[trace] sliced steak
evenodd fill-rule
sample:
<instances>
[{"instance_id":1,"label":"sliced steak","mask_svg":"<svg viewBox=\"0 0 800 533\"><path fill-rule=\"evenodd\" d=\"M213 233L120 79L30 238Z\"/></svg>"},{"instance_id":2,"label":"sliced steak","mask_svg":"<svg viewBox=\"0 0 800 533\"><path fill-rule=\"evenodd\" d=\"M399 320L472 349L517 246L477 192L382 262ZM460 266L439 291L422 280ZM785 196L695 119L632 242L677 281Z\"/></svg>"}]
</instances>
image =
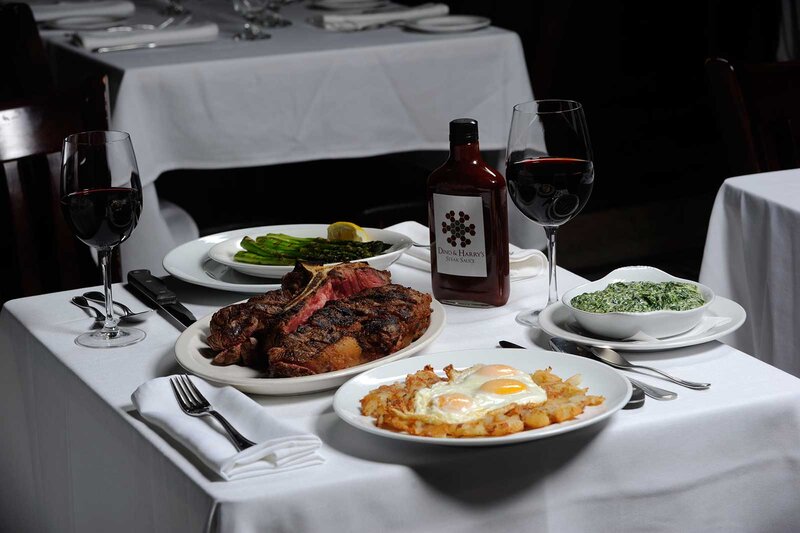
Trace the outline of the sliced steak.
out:
<instances>
[{"instance_id":1,"label":"sliced steak","mask_svg":"<svg viewBox=\"0 0 800 533\"><path fill-rule=\"evenodd\" d=\"M275 345L267 350L270 374L275 377L286 377L310 375L342 369L364 363L397 351L420 337L430 325L431 296L399 285L390 284L365 290L347 298L329 302L325 307L317 311L293 332L284 334L277 338Z\"/></svg>"},{"instance_id":2,"label":"sliced steak","mask_svg":"<svg viewBox=\"0 0 800 533\"><path fill-rule=\"evenodd\" d=\"M275 333L279 335L293 332L302 324L316 311L324 307L327 302L348 297L370 288L386 285L391 281L391 274L387 271L380 271L371 267L366 263L345 263L330 267L324 267L308 265L302 265L312 274L304 288L292 301L287 304L282 317L275 328Z\"/></svg>"}]
</instances>

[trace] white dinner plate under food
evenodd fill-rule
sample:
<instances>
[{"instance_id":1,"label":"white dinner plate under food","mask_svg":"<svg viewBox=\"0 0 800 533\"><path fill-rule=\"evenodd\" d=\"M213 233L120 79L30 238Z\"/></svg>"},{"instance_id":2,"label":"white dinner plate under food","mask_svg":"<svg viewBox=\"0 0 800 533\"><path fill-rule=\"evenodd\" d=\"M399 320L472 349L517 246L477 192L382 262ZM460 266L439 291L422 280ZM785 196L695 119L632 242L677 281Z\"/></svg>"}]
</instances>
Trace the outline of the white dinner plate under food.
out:
<instances>
[{"instance_id":1,"label":"white dinner plate under food","mask_svg":"<svg viewBox=\"0 0 800 533\"><path fill-rule=\"evenodd\" d=\"M458 446L481 446L507 444L544 438L579 429L602 421L623 407L629 401L632 391L630 382L615 370L602 363L586 358L534 348L530 349L489 349L455 350L397 361L365 372L353 378L339 388L334 397L333 404L334 410L341 419L358 429L387 438L424 443ZM604 396L605 400L601 405L587 407L583 414L572 420L540 428L497 437L455 438L439 438L411 435L377 427L372 417L362 416L359 401L368 393L377 387L404 381L407 375L419 371L426 365L432 365L435 371L439 372L450 363L459 369L478 364L505 364L530 373L550 366L555 374L564 379L581 374L581 387L588 387L588 394Z\"/></svg>"},{"instance_id":2,"label":"white dinner plate under food","mask_svg":"<svg viewBox=\"0 0 800 533\"><path fill-rule=\"evenodd\" d=\"M318 0L311 3L310 6L315 8L336 11L358 11L378 9L390 4L387 0Z\"/></svg>"},{"instance_id":3,"label":"white dinner plate under food","mask_svg":"<svg viewBox=\"0 0 800 533\"><path fill-rule=\"evenodd\" d=\"M208 256L215 261L247 275L274 279L278 279L295 268L292 266L257 265L238 262L234 260L234 255L239 251L243 250L239 244L245 235L255 238L270 233L280 233L297 237L327 237L328 224L298 224L292 225L264 226L247 229L243 235L231 238L212 247L208 252ZM413 243L407 236L393 231L373 228L364 228L371 239L384 242L391 245L385 252L379 255L356 260L368 262L374 269L386 269L399 258Z\"/></svg>"},{"instance_id":4,"label":"white dinner plate under food","mask_svg":"<svg viewBox=\"0 0 800 533\"><path fill-rule=\"evenodd\" d=\"M294 395L327 390L338 386L357 374L407 357L421 350L439 336L445 324L445 310L438 301L433 300L431 304L432 311L430 325L422 336L405 348L381 358L364 364L341 370L310 376L279 378L264 377L263 373L255 369L239 365L219 366L211 365L212 350L205 344L212 315L208 315L194 323L181 334L175 344L175 353L178 363L189 372L209 381L232 386L246 393L269 395Z\"/></svg>"},{"instance_id":5,"label":"white dinner plate under food","mask_svg":"<svg viewBox=\"0 0 800 533\"><path fill-rule=\"evenodd\" d=\"M84 16L63 18L50 21L43 23L43 27L50 29L59 29L77 31L81 31L102 30L122 23L128 18L126 17L96 15L92 16Z\"/></svg>"},{"instance_id":6,"label":"white dinner plate under food","mask_svg":"<svg viewBox=\"0 0 800 533\"><path fill-rule=\"evenodd\" d=\"M280 287L280 279L273 280L248 276L215 262L208 257L208 253L211 248L221 242L234 238L241 238L249 234L250 228L245 229L233 230L202 237L181 245L170 251L164 258L162 263L165 270L173 276L188 283L225 291L253 294L260 294Z\"/></svg>"},{"instance_id":7,"label":"white dinner plate under food","mask_svg":"<svg viewBox=\"0 0 800 533\"><path fill-rule=\"evenodd\" d=\"M728 322L698 333L689 332L671 337L653 340L639 340L631 341L604 339L596 337L584 331L578 326L567 307L561 301L545 308L539 315L539 325L543 331L552 336L558 336L577 343L594 346L604 346L623 351L657 351L696 345L712 341L731 333L740 327L746 319L746 312L738 303L717 295L706 311L707 316L730 318Z\"/></svg>"},{"instance_id":8,"label":"white dinner plate under food","mask_svg":"<svg viewBox=\"0 0 800 533\"><path fill-rule=\"evenodd\" d=\"M491 20L485 17L464 15L448 15L420 19L407 22L403 26L408 29L429 33L442 33L463 32L472 31L486 27L491 24Z\"/></svg>"}]
</instances>

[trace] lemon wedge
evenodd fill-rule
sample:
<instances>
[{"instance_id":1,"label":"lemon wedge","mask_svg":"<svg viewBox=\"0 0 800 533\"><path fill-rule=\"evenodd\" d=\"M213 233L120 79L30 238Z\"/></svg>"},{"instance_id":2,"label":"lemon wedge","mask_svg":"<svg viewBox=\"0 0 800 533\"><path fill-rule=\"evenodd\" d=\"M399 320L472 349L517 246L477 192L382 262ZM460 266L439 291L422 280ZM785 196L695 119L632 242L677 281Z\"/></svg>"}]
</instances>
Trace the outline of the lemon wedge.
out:
<instances>
[{"instance_id":1,"label":"lemon wedge","mask_svg":"<svg viewBox=\"0 0 800 533\"><path fill-rule=\"evenodd\" d=\"M356 224L349 222L336 222L328 226L327 231L327 238L331 240L339 240L363 242L371 240L369 236L365 230Z\"/></svg>"}]
</instances>

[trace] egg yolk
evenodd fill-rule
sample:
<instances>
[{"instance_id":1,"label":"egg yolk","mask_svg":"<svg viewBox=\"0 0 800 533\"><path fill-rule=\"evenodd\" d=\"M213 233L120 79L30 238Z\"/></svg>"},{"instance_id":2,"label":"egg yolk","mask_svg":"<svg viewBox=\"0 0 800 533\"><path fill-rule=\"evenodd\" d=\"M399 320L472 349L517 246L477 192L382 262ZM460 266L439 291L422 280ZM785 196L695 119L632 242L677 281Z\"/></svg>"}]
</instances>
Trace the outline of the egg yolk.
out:
<instances>
[{"instance_id":1,"label":"egg yolk","mask_svg":"<svg viewBox=\"0 0 800 533\"><path fill-rule=\"evenodd\" d=\"M515 375L521 373L518 370L507 365L497 364L482 366L476 373L476 374L489 377L501 377Z\"/></svg>"},{"instance_id":2,"label":"egg yolk","mask_svg":"<svg viewBox=\"0 0 800 533\"><path fill-rule=\"evenodd\" d=\"M472 399L467 395L458 393L442 394L435 398L434 401L440 410L448 412L463 412L468 410L472 407L473 403Z\"/></svg>"},{"instance_id":3,"label":"egg yolk","mask_svg":"<svg viewBox=\"0 0 800 533\"><path fill-rule=\"evenodd\" d=\"M502 395L508 395L526 391L527 387L525 384L519 381L511 379L496 379L488 381L481 385L480 390L487 393Z\"/></svg>"}]
</instances>

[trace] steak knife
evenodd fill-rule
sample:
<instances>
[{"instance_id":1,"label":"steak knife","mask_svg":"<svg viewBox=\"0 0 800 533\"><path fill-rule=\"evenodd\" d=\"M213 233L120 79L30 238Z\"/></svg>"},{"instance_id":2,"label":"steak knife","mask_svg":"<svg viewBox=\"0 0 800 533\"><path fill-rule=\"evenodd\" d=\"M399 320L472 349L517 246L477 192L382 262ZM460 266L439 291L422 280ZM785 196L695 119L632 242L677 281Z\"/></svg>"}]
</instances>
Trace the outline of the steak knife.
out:
<instances>
[{"instance_id":1,"label":"steak knife","mask_svg":"<svg viewBox=\"0 0 800 533\"><path fill-rule=\"evenodd\" d=\"M130 271L127 276L129 284L142 296L149 302L163 311L172 322L179 326L179 329L184 329L196 322L196 319L190 311L178 301L177 295L166 287L162 280L152 275L149 270L145 269Z\"/></svg>"}]
</instances>

